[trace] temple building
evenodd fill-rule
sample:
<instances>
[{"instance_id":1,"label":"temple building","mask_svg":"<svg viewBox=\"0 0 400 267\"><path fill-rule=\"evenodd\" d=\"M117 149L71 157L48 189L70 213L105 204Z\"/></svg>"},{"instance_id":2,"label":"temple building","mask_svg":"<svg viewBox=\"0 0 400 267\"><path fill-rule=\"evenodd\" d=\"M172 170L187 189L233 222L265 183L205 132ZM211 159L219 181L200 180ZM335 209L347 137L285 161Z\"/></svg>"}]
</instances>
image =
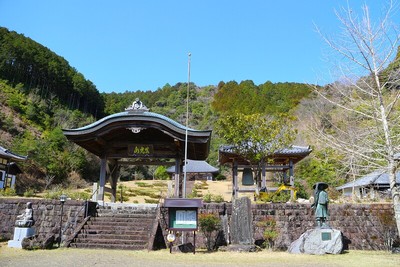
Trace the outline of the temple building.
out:
<instances>
[{"instance_id":1,"label":"temple building","mask_svg":"<svg viewBox=\"0 0 400 267\"><path fill-rule=\"evenodd\" d=\"M26 160L28 156L23 156L16 154L5 148L1 146L0 147L0 189L4 189L9 188L15 189L16 178L17 174L22 173L21 169L18 166L16 162L21 162Z\"/></svg>"},{"instance_id":2,"label":"temple building","mask_svg":"<svg viewBox=\"0 0 400 267\"><path fill-rule=\"evenodd\" d=\"M211 130L197 130L186 127L163 115L152 112L137 98L131 106L123 112L110 115L91 124L77 129L64 129L63 132L66 138L99 157L101 161L99 180L98 200L103 201L105 189L112 193L112 202L115 202L119 165L170 165L175 166L175 178L174 193L175 197L181 197L185 187L180 174L184 164L185 155L192 160L205 160L208 156L210 148ZM105 188L106 180L110 181L111 188ZM187 139L187 154L184 147Z\"/></svg>"}]
</instances>

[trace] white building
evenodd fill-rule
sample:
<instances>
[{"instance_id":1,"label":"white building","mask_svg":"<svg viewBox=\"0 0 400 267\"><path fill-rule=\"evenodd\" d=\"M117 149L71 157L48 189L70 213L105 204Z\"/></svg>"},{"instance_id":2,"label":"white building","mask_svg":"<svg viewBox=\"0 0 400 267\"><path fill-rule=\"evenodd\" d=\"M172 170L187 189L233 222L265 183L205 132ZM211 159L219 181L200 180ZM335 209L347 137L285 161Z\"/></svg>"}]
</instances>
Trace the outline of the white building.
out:
<instances>
[{"instance_id":1,"label":"white building","mask_svg":"<svg viewBox=\"0 0 400 267\"><path fill-rule=\"evenodd\" d=\"M15 189L16 176L17 174L22 172L15 162L18 162L23 161L27 159L27 156L22 156L15 154L1 146L0 147L0 189L11 188Z\"/></svg>"},{"instance_id":2,"label":"white building","mask_svg":"<svg viewBox=\"0 0 400 267\"><path fill-rule=\"evenodd\" d=\"M390 189L389 180L389 176L386 172L382 170L377 171L373 172L351 182L345 184L336 188L337 190L342 191L343 196L352 196L353 190L355 195L361 198L368 196L372 198L378 197L378 194L387 194L389 197L389 187ZM400 173L397 173L396 178L396 184L400 186Z\"/></svg>"}]
</instances>

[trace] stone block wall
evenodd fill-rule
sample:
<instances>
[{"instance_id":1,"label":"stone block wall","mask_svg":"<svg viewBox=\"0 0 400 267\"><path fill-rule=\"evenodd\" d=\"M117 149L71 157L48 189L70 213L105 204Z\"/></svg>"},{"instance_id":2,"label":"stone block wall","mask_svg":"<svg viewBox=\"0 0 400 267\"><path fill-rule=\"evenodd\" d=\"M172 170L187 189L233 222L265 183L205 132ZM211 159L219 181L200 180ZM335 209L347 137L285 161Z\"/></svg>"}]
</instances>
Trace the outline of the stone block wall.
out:
<instances>
[{"instance_id":1,"label":"stone block wall","mask_svg":"<svg viewBox=\"0 0 400 267\"><path fill-rule=\"evenodd\" d=\"M392 204L330 204L329 209L330 215L329 222L330 226L342 231L346 249L384 250L385 246L386 236L393 236L397 231L394 221L393 208ZM276 222L276 227L278 234L275 247L279 249L286 250L291 243L307 230L315 227L314 215L310 205L302 204L271 203L252 205L252 213L254 241L262 242L263 229L258 223L271 218ZM32 202L36 234L45 235L55 231L58 238L61 207L59 200L8 198L0 198L0 238L12 239L16 217L24 212L27 202ZM69 200L64 204L63 219L63 236L69 236L77 225L83 221L85 212L85 202ZM212 213L225 217L229 228L232 211L231 203L206 203L199 209L199 213ZM158 217L165 241L167 232L168 216L166 208L161 207ZM196 247L205 247L204 235L199 231L196 236ZM96 203L90 202L89 212L93 215L96 210ZM188 238L188 242L194 242L190 233Z\"/></svg>"},{"instance_id":2,"label":"stone block wall","mask_svg":"<svg viewBox=\"0 0 400 267\"><path fill-rule=\"evenodd\" d=\"M0 238L8 240L13 239L14 225L17 216L23 213L26 207L27 202L32 202L33 215L35 222L34 229L35 227L35 234L47 236L46 235L53 232L56 233L56 237L58 237L61 215L61 205L59 200L55 200L19 198L0 198ZM85 214L85 202L83 201L67 200L64 205L63 210L63 219L62 228L63 236L67 236L71 234L76 226L83 221ZM93 207L94 203L89 202L89 211L92 212L94 211Z\"/></svg>"},{"instance_id":3,"label":"stone block wall","mask_svg":"<svg viewBox=\"0 0 400 267\"><path fill-rule=\"evenodd\" d=\"M387 218L394 218L393 207L391 204L330 204L329 209L330 214L329 221L329 225L333 228L340 230L343 234L346 249L385 250L385 246L386 236L397 232L396 225L390 219L388 222ZM254 241L258 243L262 242L262 236L264 229L258 225L260 221L271 219L276 220L276 227L278 235L275 245L276 248L286 250L293 241L299 238L301 234L307 230L316 227L313 211L309 205L295 203L291 204L281 203L271 203L269 204L260 204L252 205L252 211L254 232ZM229 223L232 212L232 208L230 203L224 204L205 204L199 212L202 213L227 214ZM200 232L196 240L199 246L203 245L202 235Z\"/></svg>"}]
</instances>

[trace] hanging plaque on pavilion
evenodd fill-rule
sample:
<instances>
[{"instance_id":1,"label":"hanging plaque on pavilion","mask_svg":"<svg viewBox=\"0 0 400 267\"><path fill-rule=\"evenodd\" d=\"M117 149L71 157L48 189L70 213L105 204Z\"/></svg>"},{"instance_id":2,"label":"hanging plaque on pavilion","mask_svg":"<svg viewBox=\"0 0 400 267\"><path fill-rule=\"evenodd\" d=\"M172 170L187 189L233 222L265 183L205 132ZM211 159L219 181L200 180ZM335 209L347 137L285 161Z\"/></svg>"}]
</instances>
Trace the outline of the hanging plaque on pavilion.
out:
<instances>
[{"instance_id":1,"label":"hanging plaque on pavilion","mask_svg":"<svg viewBox=\"0 0 400 267\"><path fill-rule=\"evenodd\" d=\"M152 145L136 144L131 144L129 145L128 146L128 155L131 156L149 156L153 154L153 147Z\"/></svg>"}]
</instances>

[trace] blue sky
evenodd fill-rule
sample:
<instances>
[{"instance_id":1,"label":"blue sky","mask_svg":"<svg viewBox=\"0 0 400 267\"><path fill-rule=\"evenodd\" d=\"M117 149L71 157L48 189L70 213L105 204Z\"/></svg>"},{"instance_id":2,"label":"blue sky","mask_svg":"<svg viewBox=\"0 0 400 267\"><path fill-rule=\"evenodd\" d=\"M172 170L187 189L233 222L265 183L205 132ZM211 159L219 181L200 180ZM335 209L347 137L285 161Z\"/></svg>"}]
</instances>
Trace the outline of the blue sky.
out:
<instances>
[{"instance_id":1,"label":"blue sky","mask_svg":"<svg viewBox=\"0 0 400 267\"><path fill-rule=\"evenodd\" d=\"M100 92L118 92L142 90L155 90L168 83L172 85L188 81L188 53L191 52L191 81L200 86L216 85L221 81L232 81L253 80L257 85L267 81L278 82L299 82L324 84L332 81L328 74L330 64L323 60L326 47L314 28L314 23L328 34L339 33L339 24L333 10L347 5L347 0L249 0L245 1L225 0L203 0L199 1L179 0L115 0L0 0L0 25L29 37L63 57L88 79L92 81ZM380 15L384 1L365 0L348 0L350 6L358 13L363 3L368 3L373 14Z\"/></svg>"}]
</instances>

